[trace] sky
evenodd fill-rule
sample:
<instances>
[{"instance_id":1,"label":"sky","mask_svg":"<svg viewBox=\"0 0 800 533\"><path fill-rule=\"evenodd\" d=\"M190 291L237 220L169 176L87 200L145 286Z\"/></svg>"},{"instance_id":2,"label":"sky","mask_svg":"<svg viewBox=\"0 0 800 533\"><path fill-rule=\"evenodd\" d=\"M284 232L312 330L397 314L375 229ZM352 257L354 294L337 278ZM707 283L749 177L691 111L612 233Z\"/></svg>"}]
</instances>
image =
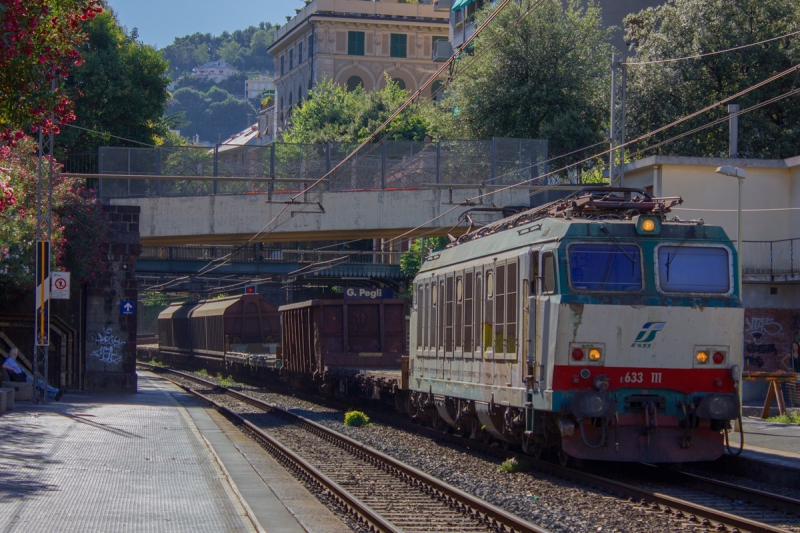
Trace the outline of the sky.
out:
<instances>
[{"instance_id":1,"label":"sky","mask_svg":"<svg viewBox=\"0 0 800 533\"><path fill-rule=\"evenodd\" d=\"M116 13L121 24L130 30L137 27L140 41L161 48L173 43L175 37L180 37L198 32L218 35L226 30L230 32L250 26L256 26L261 22L267 22L285 24L287 15L295 15L295 9L304 6L303 0L230 0L220 1L200 0L108 0L108 3Z\"/></svg>"}]
</instances>

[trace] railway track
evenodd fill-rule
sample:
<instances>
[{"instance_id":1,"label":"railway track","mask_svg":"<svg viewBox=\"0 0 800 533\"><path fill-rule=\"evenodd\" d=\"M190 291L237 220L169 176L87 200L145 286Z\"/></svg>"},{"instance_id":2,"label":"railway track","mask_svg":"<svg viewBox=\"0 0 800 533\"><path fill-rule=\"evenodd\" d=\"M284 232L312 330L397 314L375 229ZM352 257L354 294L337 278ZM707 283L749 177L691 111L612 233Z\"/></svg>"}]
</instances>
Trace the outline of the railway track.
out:
<instances>
[{"instance_id":1,"label":"railway track","mask_svg":"<svg viewBox=\"0 0 800 533\"><path fill-rule=\"evenodd\" d=\"M201 384L203 392L175 383L209 404L242 427L263 444L276 459L306 482L327 493L337 504L361 523L366 530L390 533L413 532L526 533L549 533L543 529L405 464L314 422L252 397L185 373L169 370L180 377ZM254 418L252 408L256 409L257 423L247 418Z\"/></svg>"},{"instance_id":2,"label":"railway track","mask_svg":"<svg viewBox=\"0 0 800 533\"><path fill-rule=\"evenodd\" d=\"M782 496L696 475L643 465L635 476L625 475L622 482L618 474L600 474L565 467L544 461L532 461L529 456L519 455L531 462L533 469L629 500L632 504L641 506L649 512L669 514L686 524L711 531L770 533L800 532L800 501ZM435 486L437 480L406 465L400 467L391 465L393 459L313 422L301 419L302 431L295 426L284 426L280 430L286 443L298 437L298 431L317 435L328 442L340 442L339 449L361 450L356 453L385 465L377 468L394 476L409 485L458 511L460 517L475 515L483 520L482 529L467 529L454 520L455 529L435 527L429 521L435 510L424 506L416 508L430 531L545 531L445 483L445 488ZM379 514L357 496L369 501L374 484L348 475L336 491L319 481L345 507L380 531L424 531L408 524L399 527L386 518L384 525L367 517L370 511ZM185 388L223 412L229 411L232 416L238 416L210 396L227 396L282 417L297 417L267 403L239 392L230 390L191 374L140 363L149 369L169 372L202 385L210 393L204 394ZM499 458L507 458L514 454L467 439L405 422L403 428L431 437L470 447ZM316 457L321 467L311 466L325 476L325 459L314 451L321 446L304 442L300 446L306 454ZM413 511L411 506L398 514L397 507L385 510L387 516L396 518ZM285 459L293 470L300 469L307 473L303 477L315 477L299 466L295 459ZM364 503L366 513L339 493ZM284 454L264 439L265 445L277 456ZM375 416L394 425L399 425L395 417ZM242 419L241 423L258 436L255 426ZM328 483L336 484L336 476L326 476ZM467 503L459 500L461 495L468 497ZM490 507L482 510L477 507L482 504ZM356 467L348 468L352 473ZM506 522L510 518L517 522Z\"/></svg>"}]
</instances>

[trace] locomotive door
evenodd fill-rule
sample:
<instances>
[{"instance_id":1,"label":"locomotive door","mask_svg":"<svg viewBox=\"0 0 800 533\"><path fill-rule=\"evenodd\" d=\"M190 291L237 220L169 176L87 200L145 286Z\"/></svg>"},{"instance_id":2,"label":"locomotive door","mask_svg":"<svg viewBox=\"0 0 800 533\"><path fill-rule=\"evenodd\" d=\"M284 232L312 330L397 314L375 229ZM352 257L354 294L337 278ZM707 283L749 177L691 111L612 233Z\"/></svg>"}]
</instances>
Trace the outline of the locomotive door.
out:
<instances>
[{"instance_id":1,"label":"locomotive door","mask_svg":"<svg viewBox=\"0 0 800 533\"><path fill-rule=\"evenodd\" d=\"M527 384L528 389L538 389L538 385L540 378L538 374L539 370L538 357L536 342L536 316L537 302L538 298L541 293L540 254L539 250L530 251L530 264L527 300L523 311L524 313L523 321L525 329L524 349L525 351L526 367L525 376L532 376L533 382Z\"/></svg>"}]
</instances>

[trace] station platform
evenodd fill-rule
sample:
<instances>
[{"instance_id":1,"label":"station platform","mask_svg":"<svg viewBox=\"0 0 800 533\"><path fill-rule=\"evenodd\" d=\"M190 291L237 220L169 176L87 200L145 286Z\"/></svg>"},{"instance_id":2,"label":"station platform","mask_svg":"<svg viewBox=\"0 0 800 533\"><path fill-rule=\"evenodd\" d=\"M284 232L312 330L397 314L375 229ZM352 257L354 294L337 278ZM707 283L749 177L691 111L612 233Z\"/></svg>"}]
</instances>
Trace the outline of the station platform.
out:
<instances>
[{"instance_id":1,"label":"station platform","mask_svg":"<svg viewBox=\"0 0 800 533\"><path fill-rule=\"evenodd\" d=\"M782 424L764 421L757 417L745 417L743 421L744 433L744 449L739 457L734 457L726 453L721 459L714 464L714 468L720 471L774 484L795 486L800 476L800 425ZM730 432L730 443L732 450L737 451L740 445L740 433Z\"/></svg>"},{"instance_id":2,"label":"station platform","mask_svg":"<svg viewBox=\"0 0 800 533\"><path fill-rule=\"evenodd\" d=\"M0 416L0 533L46 531L83 533L116 531L209 533L228 532L291 533L344 533L352 531L300 484L265 451L214 410L167 381L151 373L139 371L139 393L131 394L66 393L60 402L42 406L20 401L13 410Z\"/></svg>"}]
</instances>

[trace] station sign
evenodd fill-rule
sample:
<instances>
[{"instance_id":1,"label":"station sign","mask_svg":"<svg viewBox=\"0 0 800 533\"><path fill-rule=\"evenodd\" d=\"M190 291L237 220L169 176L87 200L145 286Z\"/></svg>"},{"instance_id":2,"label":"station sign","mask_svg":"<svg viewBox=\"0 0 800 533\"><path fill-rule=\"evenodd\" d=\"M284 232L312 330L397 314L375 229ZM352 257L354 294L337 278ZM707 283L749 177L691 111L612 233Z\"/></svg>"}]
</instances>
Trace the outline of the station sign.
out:
<instances>
[{"instance_id":1,"label":"station sign","mask_svg":"<svg viewBox=\"0 0 800 533\"><path fill-rule=\"evenodd\" d=\"M63 299L68 300L70 297L70 272L51 272L51 280L50 299Z\"/></svg>"},{"instance_id":2,"label":"station sign","mask_svg":"<svg viewBox=\"0 0 800 533\"><path fill-rule=\"evenodd\" d=\"M372 299L393 298L393 292L391 289L379 288L369 288L360 287L356 288L344 288L344 299Z\"/></svg>"}]
</instances>

